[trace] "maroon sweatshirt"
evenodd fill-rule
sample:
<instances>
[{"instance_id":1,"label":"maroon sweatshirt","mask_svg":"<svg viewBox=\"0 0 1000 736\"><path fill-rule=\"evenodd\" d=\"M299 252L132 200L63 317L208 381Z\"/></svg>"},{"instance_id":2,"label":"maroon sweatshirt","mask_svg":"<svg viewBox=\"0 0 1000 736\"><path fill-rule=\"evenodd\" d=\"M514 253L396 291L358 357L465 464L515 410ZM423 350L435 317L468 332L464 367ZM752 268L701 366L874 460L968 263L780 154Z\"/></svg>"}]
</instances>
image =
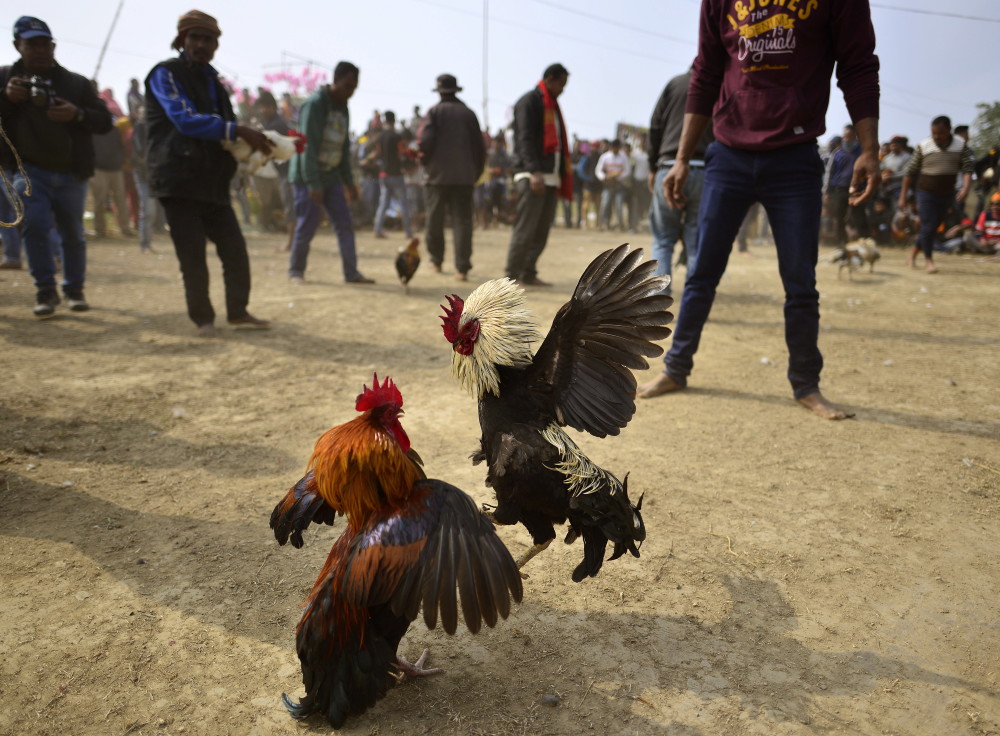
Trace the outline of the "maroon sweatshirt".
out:
<instances>
[{"instance_id":1,"label":"maroon sweatshirt","mask_svg":"<svg viewBox=\"0 0 1000 736\"><path fill-rule=\"evenodd\" d=\"M825 116L829 102L831 77L836 63L838 86L842 89L849 114L854 121L879 115L878 57L874 54L875 40L868 0L702 0L698 55L695 61L686 104L686 112L713 116L714 136L724 144L740 149L767 150L815 139L825 132Z\"/></svg>"}]
</instances>

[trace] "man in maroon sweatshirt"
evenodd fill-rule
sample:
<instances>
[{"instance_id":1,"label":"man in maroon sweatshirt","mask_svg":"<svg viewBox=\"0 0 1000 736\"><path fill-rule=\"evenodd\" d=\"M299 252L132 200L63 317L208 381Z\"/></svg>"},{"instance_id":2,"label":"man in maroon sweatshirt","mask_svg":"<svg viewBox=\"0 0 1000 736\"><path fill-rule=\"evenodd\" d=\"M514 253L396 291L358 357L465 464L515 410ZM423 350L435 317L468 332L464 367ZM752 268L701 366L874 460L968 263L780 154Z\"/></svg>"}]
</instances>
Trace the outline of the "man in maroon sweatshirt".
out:
<instances>
[{"instance_id":1,"label":"man in maroon sweatshirt","mask_svg":"<svg viewBox=\"0 0 1000 736\"><path fill-rule=\"evenodd\" d=\"M704 188L698 215L698 241L692 253L671 349L665 357L665 372L639 389L638 396L648 398L685 388L702 331L742 220L753 202L762 202L772 226L786 299L784 308L786 341L789 351L788 375L796 401L823 417L838 420L851 415L820 394L819 380L823 362L818 346L819 297L815 282L821 208L823 167L815 140L824 132L833 68L863 149L854 166L850 204L860 204L875 195L879 174L877 126L879 105L878 62L868 0L702 0L698 49L688 93L683 130L675 164L664 182L664 194L671 207L684 207L683 186L689 172L688 162L703 132L712 122L716 140L706 152Z\"/></svg>"}]
</instances>

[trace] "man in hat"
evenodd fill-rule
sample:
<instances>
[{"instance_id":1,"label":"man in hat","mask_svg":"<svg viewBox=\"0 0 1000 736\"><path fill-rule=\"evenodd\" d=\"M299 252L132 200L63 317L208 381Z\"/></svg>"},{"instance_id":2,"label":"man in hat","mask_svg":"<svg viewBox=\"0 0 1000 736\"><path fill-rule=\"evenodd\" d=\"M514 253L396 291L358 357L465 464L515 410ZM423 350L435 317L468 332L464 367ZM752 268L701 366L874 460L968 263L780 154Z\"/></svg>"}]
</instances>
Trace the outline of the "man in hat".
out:
<instances>
[{"instance_id":1,"label":"man in hat","mask_svg":"<svg viewBox=\"0 0 1000 736\"><path fill-rule=\"evenodd\" d=\"M425 194L427 201L427 225L426 244L435 270L440 273L444 256L444 221L446 212L450 210L452 216L456 278L464 282L471 267L473 216L473 188L484 169L486 157L485 144L477 116L455 95L462 90L453 74L438 75L434 91L440 95L440 101L428 110L418 134L419 148L425 172Z\"/></svg>"},{"instance_id":2,"label":"man in hat","mask_svg":"<svg viewBox=\"0 0 1000 736\"><path fill-rule=\"evenodd\" d=\"M358 271L353 224L348 202L358 200L359 192L353 177L350 154L350 120L348 102L359 84L359 68L348 61L340 61L335 68L332 84L323 86L306 99L299 114L299 128L306 136L308 142L304 151L292 157L289 174L294 193L295 211L297 218L292 244L288 274L291 283L302 284L312 239L319 225L323 207L336 234L345 282L355 284L372 284L373 280Z\"/></svg>"},{"instance_id":3,"label":"man in hat","mask_svg":"<svg viewBox=\"0 0 1000 736\"><path fill-rule=\"evenodd\" d=\"M72 311L81 312L90 309L84 295L86 251L83 227L83 216L88 180L94 172L93 135L109 131L112 125L111 116L89 80L60 66L54 59L55 42L46 23L34 17L22 16L13 27L14 45L21 58L11 66L0 67L0 119L4 130L21 157L27 178L19 172L14 177L15 188L24 203L23 240L29 266L36 288L35 316L42 318L51 317L60 301L56 281L57 269L49 238L54 223L62 242L63 292ZM0 166L7 170L15 169L15 159L6 145L0 145Z\"/></svg>"},{"instance_id":4,"label":"man in hat","mask_svg":"<svg viewBox=\"0 0 1000 736\"><path fill-rule=\"evenodd\" d=\"M562 64L551 64L544 72L542 80L515 103L513 129L514 137L513 170L517 200L515 220L508 251L506 275L526 286L549 286L537 276L537 262L546 244L556 207L556 197L572 200L573 177L566 129L557 100L567 84L569 73Z\"/></svg>"},{"instance_id":5,"label":"man in hat","mask_svg":"<svg viewBox=\"0 0 1000 736\"><path fill-rule=\"evenodd\" d=\"M252 149L268 153L272 146L261 132L237 123L227 92L211 62L218 47L221 31L215 18L194 9L180 17L172 46L180 55L155 66L146 78L146 117L148 125L148 164L151 193L161 201L183 277L188 314L202 337L215 337L215 312L209 296L209 274L206 259L206 242L214 242L223 267L228 324L238 328L266 329L270 324L247 312L251 282L246 243L231 205L229 186L238 164L220 142L242 138Z\"/></svg>"}]
</instances>

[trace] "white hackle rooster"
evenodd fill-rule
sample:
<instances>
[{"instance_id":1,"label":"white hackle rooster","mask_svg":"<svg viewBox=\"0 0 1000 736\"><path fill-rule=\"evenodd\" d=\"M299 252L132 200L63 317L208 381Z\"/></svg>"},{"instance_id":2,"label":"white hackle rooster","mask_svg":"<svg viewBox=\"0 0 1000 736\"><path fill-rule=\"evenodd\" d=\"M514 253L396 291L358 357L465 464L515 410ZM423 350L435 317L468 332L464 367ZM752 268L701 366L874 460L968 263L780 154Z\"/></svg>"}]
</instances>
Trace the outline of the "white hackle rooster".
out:
<instances>
[{"instance_id":1,"label":"white hackle rooster","mask_svg":"<svg viewBox=\"0 0 1000 736\"><path fill-rule=\"evenodd\" d=\"M263 133L273 145L272 151L268 154L253 150L249 144L241 138L231 141L223 141L222 145L234 158L240 164L245 167L246 173L252 175L272 160L279 162L287 161L295 154L302 153L306 144L306 137L302 134L292 130L290 135L282 135L274 131L264 131Z\"/></svg>"}]
</instances>

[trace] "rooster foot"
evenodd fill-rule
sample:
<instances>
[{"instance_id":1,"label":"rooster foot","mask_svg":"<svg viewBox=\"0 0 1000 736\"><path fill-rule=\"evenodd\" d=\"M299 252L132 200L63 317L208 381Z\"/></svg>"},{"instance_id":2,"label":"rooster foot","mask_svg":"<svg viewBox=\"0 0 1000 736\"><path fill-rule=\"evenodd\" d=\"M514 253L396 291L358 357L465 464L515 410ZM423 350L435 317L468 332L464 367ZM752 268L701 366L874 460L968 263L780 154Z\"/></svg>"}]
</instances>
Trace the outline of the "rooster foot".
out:
<instances>
[{"instance_id":1,"label":"rooster foot","mask_svg":"<svg viewBox=\"0 0 1000 736\"><path fill-rule=\"evenodd\" d=\"M497 507L484 503L481 506L481 513L495 526L500 526L500 522L497 521L495 517L495 512Z\"/></svg>"},{"instance_id":2,"label":"rooster foot","mask_svg":"<svg viewBox=\"0 0 1000 736\"><path fill-rule=\"evenodd\" d=\"M541 543L535 544L530 548L516 560L516 565L519 570L531 559L547 548L551 543L551 539ZM520 572L522 579L526 579L529 577L525 572Z\"/></svg>"},{"instance_id":3,"label":"rooster foot","mask_svg":"<svg viewBox=\"0 0 1000 736\"><path fill-rule=\"evenodd\" d=\"M443 668L423 668L429 654L429 650L425 648L421 655L415 663L411 663L402 656L397 655L397 662L395 666L399 670L399 674L394 674L398 683L403 683L409 679L413 679L417 677L429 676L444 673Z\"/></svg>"}]
</instances>

